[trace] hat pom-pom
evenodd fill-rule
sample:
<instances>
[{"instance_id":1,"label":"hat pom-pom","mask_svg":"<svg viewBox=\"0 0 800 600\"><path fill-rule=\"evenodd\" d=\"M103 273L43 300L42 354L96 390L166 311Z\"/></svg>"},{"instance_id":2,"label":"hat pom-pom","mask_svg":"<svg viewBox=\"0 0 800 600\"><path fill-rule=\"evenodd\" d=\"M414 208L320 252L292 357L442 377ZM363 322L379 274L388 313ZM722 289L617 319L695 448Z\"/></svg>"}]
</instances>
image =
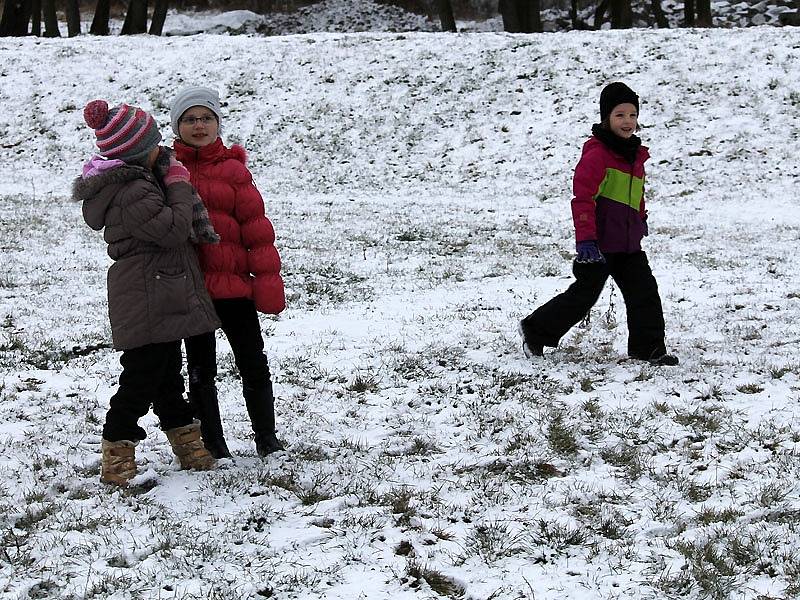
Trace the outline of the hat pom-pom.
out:
<instances>
[{"instance_id":1,"label":"hat pom-pom","mask_svg":"<svg viewBox=\"0 0 800 600\"><path fill-rule=\"evenodd\" d=\"M107 102L103 100L94 100L87 104L84 109L84 118L87 125L93 129L99 129L105 125L107 121L109 110Z\"/></svg>"}]
</instances>

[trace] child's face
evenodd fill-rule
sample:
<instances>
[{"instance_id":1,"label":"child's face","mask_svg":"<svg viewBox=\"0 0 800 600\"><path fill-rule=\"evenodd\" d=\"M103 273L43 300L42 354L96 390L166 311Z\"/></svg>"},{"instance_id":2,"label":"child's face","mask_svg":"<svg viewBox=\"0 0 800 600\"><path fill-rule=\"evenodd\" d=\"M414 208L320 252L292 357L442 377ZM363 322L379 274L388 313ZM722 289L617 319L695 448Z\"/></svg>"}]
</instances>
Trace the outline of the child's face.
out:
<instances>
[{"instance_id":1,"label":"child's face","mask_svg":"<svg viewBox=\"0 0 800 600\"><path fill-rule=\"evenodd\" d=\"M614 107L609 116L609 127L612 132L619 137L626 139L630 138L637 131L638 121L638 112L635 106L631 103L623 103Z\"/></svg>"},{"instance_id":2,"label":"child's face","mask_svg":"<svg viewBox=\"0 0 800 600\"><path fill-rule=\"evenodd\" d=\"M219 125L215 115L212 111L204 107L196 106L186 110L179 120L179 133L181 140L188 145L197 148L205 146L212 143L217 140L219 129Z\"/></svg>"}]
</instances>

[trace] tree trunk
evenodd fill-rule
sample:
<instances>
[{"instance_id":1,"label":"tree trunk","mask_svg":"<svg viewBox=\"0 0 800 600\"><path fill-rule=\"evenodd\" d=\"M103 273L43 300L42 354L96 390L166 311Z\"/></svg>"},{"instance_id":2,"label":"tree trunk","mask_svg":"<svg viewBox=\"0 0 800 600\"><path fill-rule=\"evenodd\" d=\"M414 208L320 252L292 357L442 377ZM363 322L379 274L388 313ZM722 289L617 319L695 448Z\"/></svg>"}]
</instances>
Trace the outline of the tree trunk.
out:
<instances>
[{"instance_id":1,"label":"tree trunk","mask_svg":"<svg viewBox=\"0 0 800 600\"><path fill-rule=\"evenodd\" d=\"M602 26L605 16L609 6L610 0L601 0L597 6L595 13L594 20L594 29L599 30Z\"/></svg>"},{"instance_id":2,"label":"tree trunk","mask_svg":"<svg viewBox=\"0 0 800 600\"><path fill-rule=\"evenodd\" d=\"M147 32L147 16L148 0L129 0L128 8L126 13L126 17L120 35L131 35L145 33Z\"/></svg>"},{"instance_id":3,"label":"tree trunk","mask_svg":"<svg viewBox=\"0 0 800 600\"><path fill-rule=\"evenodd\" d=\"M653 14L658 28L669 28L669 23L665 15L661 6L661 0L652 0L651 5Z\"/></svg>"},{"instance_id":4,"label":"tree trunk","mask_svg":"<svg viewBox=\"0 0 800 600\"><path fill-rule=\"evenodd\" d=\"M578 0L570 0L570 16L572 28L574 30L580 29L578 19Z\"/></svg>"},{"instance_id":5,"label":"tree trunk","mask_svg":"<svg viewBox=\"0 0 800 600\"><path fill-rule=\"evenodd\" d=\"M631 0L611 0L611 25L612 29L626 29L632 27L632 19Z\"/></svg>"},{"instance_id":6,"label":"tree trunk","mask_svg":"<svg viewBox=\"0 0 800 600\"><path fill-rule=\"evenodd\" d=\"M519 17L517 13L515 0L499 0L499 11L502 16L504 31L511 33L518 33L521 29L521 25L519 22Z\"/></svg>"},{"instance_id":7,"label":"tree trunk","mask_svg":"<svg viewBox=\"0 0 800 600\"><path fill-rule=\"evenodd\" d=\"M712 27L711 5L710 0L696 0L696 10L697 16L695 25L698 27Z\"/></svg>"},{"instance_id":8,"label":"tree trunk","mask_svg":"<svg viewBox=\"0 0 800 600\"><path fill-rule=\"evenodd\" d=\"M684 0L684 25L687 27L693 27L695 24L695 13L694 0Z\"/></svg>"},{"instance_id":9,"label":"tree trunk","mask_svg":"<svg viewBox=\"0 0 800 600\"><path fill-rule=\"evenodd\" d=\"M31 34L38 37L41 36L42 30L41 31L42 19L42 9L41 0L32 0L31 21Z\"/></svg>"},{"instance_id":10,"label":"tree trunk","mask_svg":"<svg viewBox=\"0 0 800 600\"><path fill-rule=\"evenodd\" d=\"M89 33L93 35L109 35L110 4L110 0L97 0L95 11Z\"/></svg>"},{"instance_id":11,"label":"tree trunk","mask_svg":"<svg viewBox=\"0 0 800 600\"><path fill-rule=\"evenodd\" d=\"M68 37L75 37L81 33L80 18L80 14L78 0L66 0L66 16L68 31Z\"/></svg>"},{"instance_id":12,"label":"tree trunk","mask_svg":"<svg viewBox=\"0 0 800 600\"><path fill-rule=\"evenodd\" d=\"M161 36L163 32L163 28L166 17L169 4L169 0L155 0L155 4L149 32L152 35Z\"/></svg>"},{"instance_id":13,"label":"tree trunk","mask_svg":"<svg viewBox=\"0 0 800 600\"><path fill-rule=\"evenodd\" d=\"M457 32L451 0L437 0L438 10L442 31Z\"/></svg>"},{"instance_id":14,"label":"tree trunk","mask_svg":"<svg viewBox=\"0 0 800 600\"><path fill-rule=\"evenodd\" d=\"M5 0L2 18L0 18L0 35L5 36L24 36L28 34L28 24L30 20L32 9L32 0Z\"/></svg>"},{"instance_id":15,"label":"tree trunk","mask_svg":"<svg viewBox=\"0 0 800 600\"><path fill-rule=\"evenodd\" d=\"M60 33L58 23L55 4L55 0L42 0L42 4L45 27L44 37L60 37Z\"/></svg>"},{"instance_id":16,"label":"tree trunk","mask_svg":"<svg viewBox=\"0 0 800 600\"><path fill-rule=\"evenodd\" d=\"M527 33L542 32L540 0L517 0L518 9L523 32Z\"/></svg>"},{"instance_id":17,"label":"tree trunk","mask_svg":"<svg viewBox=\"0 0 800 600\"><path fill-rule=\"evenodd\" d=\"M540 0L500 0L499 9L503 19L504 29L506 32L517 33L529 33L542 31Z\"/></svg>"}]
</instances>

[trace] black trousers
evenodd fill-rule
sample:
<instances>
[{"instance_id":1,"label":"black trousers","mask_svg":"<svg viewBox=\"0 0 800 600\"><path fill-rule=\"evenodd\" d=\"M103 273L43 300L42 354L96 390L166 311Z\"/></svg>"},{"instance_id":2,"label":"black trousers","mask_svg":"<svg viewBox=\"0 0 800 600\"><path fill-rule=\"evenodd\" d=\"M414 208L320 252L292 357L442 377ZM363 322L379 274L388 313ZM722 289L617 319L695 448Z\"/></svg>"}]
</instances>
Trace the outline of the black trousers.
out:
<instances>
[{"instance_id":1,"label":"black trousers","mask_svg":"<svg viewBox=\"0 0 800 600\"><path fill-rule=\"evenodd\" d=\"M123 351L120 360L123 370L120 376L118 390L112 397L103 430L103 438L112 442L121 440L138 441L146 438L146 431L138 425L138 419L148 413L151 404L163 430L184 426L193 422L193 412L183 396L184 382L181 372L182 362L180 340L172 342L153 344Z\"/></svg>"},{"instance_id":2,"label":"black trousers","mask_svg":"<svg viewBox=\"0 0 800 600\"><path fill-rule=\"evenodd\" d=\"M245 298L214 300L214 306L222 324L222 328L232 348L234 359L242 380L243 394L254 431L274 430L274 397L268 360L264 352L264 344L257 312L252 301ZM213 386L217 372L216 345L215 336L212 332L185 339L190 393L205 386Z\"/></svg>"},{"instance_id":3,"label":"black trousers","mask_svg":"<svg viewBox=\"0 0 800 600\"><path fill-rule=\"evenodd\" d=\"M606 263L573 263L573 272L576 280L566 291L556 296L523 320L523 327L530 342L545 346L555 347L561 338L569 329L582 320L597 300L609 276L616 282L625 303L629 333L628 344L628 355L639 358L647 358L665 353L665 326L662 307L657 285L644 251L633 253L605 253Z\"/></svg>"}]
</instances>

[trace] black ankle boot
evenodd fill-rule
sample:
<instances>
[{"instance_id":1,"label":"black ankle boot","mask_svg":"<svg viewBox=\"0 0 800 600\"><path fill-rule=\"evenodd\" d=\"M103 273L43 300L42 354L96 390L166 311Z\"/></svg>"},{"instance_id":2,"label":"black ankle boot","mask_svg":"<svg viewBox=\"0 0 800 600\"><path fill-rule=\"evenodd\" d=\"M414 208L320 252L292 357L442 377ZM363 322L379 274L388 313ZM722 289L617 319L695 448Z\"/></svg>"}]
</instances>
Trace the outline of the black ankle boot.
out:
<instances>
[{"instance_id":1,"label":"black ankle boot","mask_svg":"<svg viewBox=\"0 0 800 600\"><path fill-rule=\"evenodd\" d=\"M284 450L285 449L283 445L277 438L274 432L255 432L255 441L257 454L261 457L265 457L275 452Z\"/></svg>"},{"instance_id":2,"label":"black ankle boot","mask_svg":"<svg viewBox=\"0 0 800 600\"><path fill-rule=\"evenodd\" d=\"M243 394L255 436L256 449L259 456L264 457L274 452L284 450L282 443L277 439L275 431L274 396L271 381L269 377L265 381L259 382L247 381L243 382Z\"/></svg>"}]
</instances>

